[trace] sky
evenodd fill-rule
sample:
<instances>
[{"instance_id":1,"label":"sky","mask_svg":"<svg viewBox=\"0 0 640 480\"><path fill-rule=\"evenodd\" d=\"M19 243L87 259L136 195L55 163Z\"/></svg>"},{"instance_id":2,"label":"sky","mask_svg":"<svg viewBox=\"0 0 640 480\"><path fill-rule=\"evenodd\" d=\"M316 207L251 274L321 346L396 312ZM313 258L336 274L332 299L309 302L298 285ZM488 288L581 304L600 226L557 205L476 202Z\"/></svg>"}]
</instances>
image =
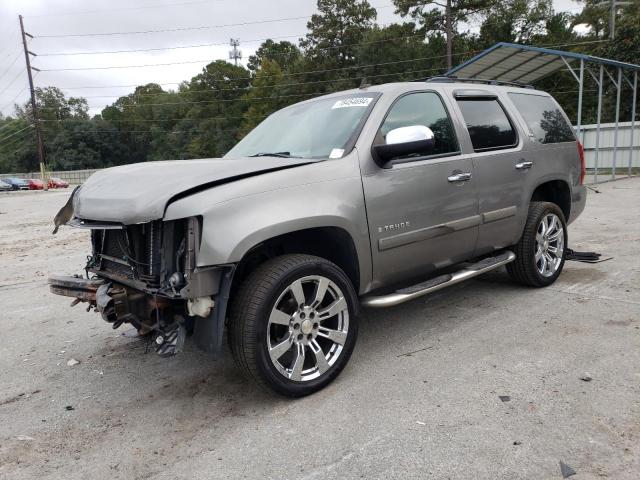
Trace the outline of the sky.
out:
<instances>
[{"instance_id":1,"label":"sky","mask_svg":"<svg viewBox=\"0 0 640 480\"><path fill-rule=\"evenodd\" d=\"M244 63L266 38L296 42L306 33L306 24L310 16L316 12L316 0L48 0L0 0L0 110L5 116L14 112L13 104L28 101L29 90L18 20L18 15L23 14L26 31L35 37L29 41L29 49L38 55L32 58L32 65L41 71L34 73L35 87L58 86L68 96L81 96L87 98L91 114L99 113L104 106L133 91L134 86L151 82L162 83L165 89L176 88L178 83L198 74L206 64L219 59L229 60L229 38L239 38ZM368 0L378 11L377 22L383 24L402 21L395 15L392 0ZM582 8L575 0L554 0L555 10L577 12ZM148 50L143 52L90 54L86 52L133 50ZM146 32L150 30L175 30L162 32L118 35L113 32ZM131 65L176 64L136 67ZM73 70L98 66L93 70ZM73 55L50 55L57 53L73 53ZM185 47L162 51L166 47ZM129 67L103 69L102 67Z\"/></svg>"}]
</instances>

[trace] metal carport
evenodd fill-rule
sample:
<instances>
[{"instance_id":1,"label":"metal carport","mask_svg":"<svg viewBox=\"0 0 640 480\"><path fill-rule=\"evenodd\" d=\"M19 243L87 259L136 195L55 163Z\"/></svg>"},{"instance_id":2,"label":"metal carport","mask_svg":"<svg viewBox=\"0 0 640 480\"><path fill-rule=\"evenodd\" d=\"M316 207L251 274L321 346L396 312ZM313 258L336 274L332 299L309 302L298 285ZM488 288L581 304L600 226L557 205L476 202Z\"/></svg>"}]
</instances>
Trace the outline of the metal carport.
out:
<instances>
[{"instance_id":1,"label":"metal carport","mask_svg":"<svg viewBox=\"0 0 640 480\"><path fill-rule=\"evenodd\" d=\"M600 131L602 108L603 87L606 75L616 88L616 98L613 149L613 162L611 178L615 180L617 164L618 134L620 119L620 107L623 82L627 83L632 90L631 107L631 130L628 159L628 176L631 176L633 160L634 135L639 65L622 62L578 53L517 44L500 42L465 62L449 70L445 75L473 79L491 80L532 84L558 71L567 69L579 84L576 126L577 134L584 142L584 129L582 129L582 113L585 77L585 71L591 76L598 86L595 150L594 183L598 183L598 175L600 147Z\"/></svg>"}]
</instances>

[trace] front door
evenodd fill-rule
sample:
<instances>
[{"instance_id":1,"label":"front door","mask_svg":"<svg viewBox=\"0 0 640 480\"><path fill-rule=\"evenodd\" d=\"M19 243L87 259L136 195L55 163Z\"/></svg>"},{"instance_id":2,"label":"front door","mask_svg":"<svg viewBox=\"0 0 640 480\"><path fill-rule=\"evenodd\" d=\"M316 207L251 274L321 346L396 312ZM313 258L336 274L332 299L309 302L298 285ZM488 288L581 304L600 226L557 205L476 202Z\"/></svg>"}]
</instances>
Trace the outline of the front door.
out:
<instances>
[{"instance_id":1,"label":"front door","mask_svg":"<svg viewBox=\"0 0 640 480\"><path fill-rule=\"evenodd\" d=\"M396 159L390 167L375 169L362 176L372 247L374 288L393 283L413 276L417 277L434 270L470 258L474 251L480 221L471 158L462 155L450 116L439 94L432 91L420 91L402 95L392 104L376 136L373 144L384 143L388 132L397 128L418 125L429 127L434 132L434 148L425 155Z\"/></svg>"}]
</instances>

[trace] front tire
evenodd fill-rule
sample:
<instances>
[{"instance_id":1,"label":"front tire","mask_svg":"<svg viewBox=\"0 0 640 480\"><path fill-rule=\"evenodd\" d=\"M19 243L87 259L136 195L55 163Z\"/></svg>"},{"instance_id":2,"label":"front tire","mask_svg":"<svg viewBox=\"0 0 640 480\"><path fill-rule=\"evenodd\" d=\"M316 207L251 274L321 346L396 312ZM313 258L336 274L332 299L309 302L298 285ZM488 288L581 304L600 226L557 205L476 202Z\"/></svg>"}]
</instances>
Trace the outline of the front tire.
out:
<instances>
[{"instance_id":1,"label":"front tire","mask_svg":"<svg viewBox=\"0 0 640 480\"><path fill-rule=\"evenodd\" d=\"M544 287L553 284L561 273L565 262L565 247L567 243L567 229L566 222L563 212L556 204L548 202L531 202L529 209L528 216L522 236L518 243L514 246L515 260L507 265L507 270L512 279L519 283L534 287Z\"/></svg>"},{"instance_id":2,"label":"front tire","mask_svg":"<svg viewBox=\"0 0 640 480\"><path fill-rule=\"evenodd\" d=\"M357 297L349 279L339 267L325 259L308 255L294 254L277 257L262 264L244 280L230 306L229 341L233 357L242 371L260 385L285 396L298 397L308 395L323 388L336 378L350 358L357 336Z\"/></svg>"}]
</instances>

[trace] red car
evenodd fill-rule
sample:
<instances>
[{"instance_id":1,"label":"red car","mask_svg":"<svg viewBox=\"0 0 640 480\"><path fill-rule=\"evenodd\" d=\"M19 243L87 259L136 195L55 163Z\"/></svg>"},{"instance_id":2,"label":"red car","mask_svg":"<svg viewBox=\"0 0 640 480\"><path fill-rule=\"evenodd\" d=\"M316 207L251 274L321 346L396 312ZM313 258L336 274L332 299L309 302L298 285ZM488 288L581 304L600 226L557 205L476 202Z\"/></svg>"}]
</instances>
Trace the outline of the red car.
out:
<instances>
[{"instance_id":1,"label":"red car","mask_svg":"<svg viewBox=\"0 0 640 480\"><path fill-rule=\"evenodd\" d=\"M57 188L67 188L69 187L69 183L57 177L51 177L48 182L48 188L52 189Z\"/></svg>"},{"instance_id":2,"label":"red car","mask_svg":"<svg viewBox=\"0 0 640 480\"><path fill-rule=\"evenodd\" d=\"M37 179L28 179L29 190L43 190L44 186L44 184L41 180Z\"/></svg>"}]
</instances>

